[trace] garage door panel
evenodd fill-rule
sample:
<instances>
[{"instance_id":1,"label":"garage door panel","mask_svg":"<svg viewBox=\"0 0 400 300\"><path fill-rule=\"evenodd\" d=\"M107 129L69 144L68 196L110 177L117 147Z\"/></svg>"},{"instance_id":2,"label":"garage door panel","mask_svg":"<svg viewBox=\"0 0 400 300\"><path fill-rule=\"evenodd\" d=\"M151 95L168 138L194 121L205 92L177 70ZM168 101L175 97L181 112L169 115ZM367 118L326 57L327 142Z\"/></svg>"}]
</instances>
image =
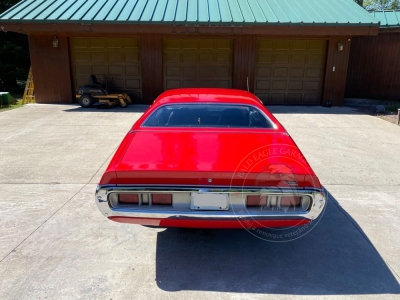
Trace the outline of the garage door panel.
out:
<instances>
[{"instance_id":1,"label":"garage door panel","mask_svg":"<svg viewBox=\"0 0 400 300\"><path fill-rule=\"evenodd\" d=\"M289 40L277 40L276 42L275 40L275 45L274 49L276 50L289 51L291 48L291 41Z\"/></svg>"},{"instance_id":2,"label":"garage door panel","mask_svg":"<svg viewBox=\"0 0 400 300\"><path fill-rule=\"evenodd\" d=\"M200 54L199 58L200 62L210 63L214 62L214 55L211 53L204 53Z\"/></svg>"},{"instance_id":3,"label":"garage door panel","mask_svg":"<svg viewBox=\"0 0 400 300\"><path fill-rule=\"evenodd\" d=\"M90 48L105 48L106 46L106 39L102 38L90 38Z\"/></svg>"},{"instance_id":4,"label":"garage door panel","mask_svg":"<svg viewBox=\"0 0 400 300\"><path fill-rule=\"evenodd\" d=\"M124 53L114 52L109 52L107 55L108 61L111 62L120 62L124 61L123 54Z\"/></svg>"},{"instance_id":5,"label":"garage door panel","mask_svg":"<svg viewBox=\"0 0 400 300\"><path fill-rule=\"evenodd\" d=\"M305 84L305 89L309 91L316 91L320 90L320 82L316 82L306 81Z\"/></svg>"},{"instance_id":6,"label":"garage door panel","mask_svg":"<svg viewBox=\"0 0 400 300\"><path fill-rule=\"evenodd\" d=\"M276 54L274 57L273 63L278 64L288 64L289 62L289 55Z\"/></svg>"},{"instance_id":7,"label":"garage door panel","mask_svg":"<svg viewBox=\"0 0 400 300\"><path fill-rule=\"evenodd\" d=\"M128 63L135 63L139 64L139 53L135 51L136 52L126 52L125 55L125 62Z\"/></svg>"},{"instance_id":8,"label":"garage door panel","mask_svg":"<svg viewBox=\"0 0 400 300\"><path fill-rule=\"evenodd\" d=\"M131 89L140 89L140 80L138 79L127 79L125 80L126 84L126 88Z\"/></svg>"},{"instance_id":9,"label":"garage door panel","mask_svg":"<svg viewBox=\"0 0 400 300\"><path fill-rule=\"evenodd\" d=\"M291 81L290 80L288 89L291 90L303 90L303 81Z\"/></svg>"},{"instance_id":10,"label":"garage door panel","mask_svg":"<svg viewBox=\"0 0 400 300\"><path fill-rule=\"evenodd\" d=\"M120 89L124 89L125 87L125 82L124 78L118 78L114 77L112 80L112 83L113 87Z\"/></svg>"},{"instance_id":11,"label":"garage door panel","mask_svg":"<svg viewBox=\"0 0 400 300\"><path fill-rule=\"evenodd\" d=\"M203 77L211 77L215 75L216 71L216 69L207 67L199 67L198 70L198 76Z\"/></svg>"},{"instance_id":12,"label":"garage door panel","mask_svg":"<svg viewBox=\"0 0 400 300\"><path fill-rule=\"evenodd\" d=\"M108 69L108 74L111 75L117 75L124 74L123 66L109 66Z\"/></svg>"},{"instance_id":13,"label":"garage door panel","mask_svg":"<svg viewBox=\"0 0 400 300\"><path fill-rule=\"evenodd\" d=\"M108 39L106 40L107 48L114 48L119 49L124 47L124 40L122 39Z\"/></svg>"},{"instance_id":14,"label":"garage door panel","mask_svg":"<svg viewBox=\"0 0 400 300\"><path fill-rule=\"evenodd\" d=\"M306 62L307 56L304 54L293 54L291 57L291 63L294 64L304 64Z\"/></svg>"},{"instance_id":15,"label":"garage door panel","mask_svg":"<svg viewBox=\"0 0 400 300\"><path fill-rule=\"evenodd\" d=\"M108 61L106 59L106 53L102 52L93 52L92 54L91 52L90 58L91 62L104 62Z\"/></svg>"},{"instance_id":16,"label":"garage door panel","mask_svg":"<svg viewBox=\"0 0 400 300\"><path fill-rule=\"evenodd\" d=\"M215 87L218 88L231 88L231 81L229 80L224 80L222 81L215 81Z\"/></svg>"},{"instance_id":17,"label":"garage door panel","mask_svg":"<svg viewBox=\"0 0 400 300\"><path fill-rule=\"evenodd\" d=\"M270 96L270 102L278 104L284 104L286 99L286 94L284 93L272 93Z\"/></svg>"},{"instance_id":18,"label":"garage door panel","mask_svg":"<svg viewBox=\"0 0 400 300\"><path fill-rule=\"evenodd\" d=\"M181 55L178 53L166 53L165 56L165 61L169 62L167 63L181 62Z\"/></svg>"},{"instance_id":19,"label":"garage door panel","mask_svg":"<svg viewBox=\"0 0 400 300\"><path fill-rule=\"evenodd\" d=\"M272 68L266 67L257 67L256 76L269 77L271 76Z\"/></svg>"},{"instance_id":20,"label":"garage door panel","mask_svg":"<svg viewBox=\"0 0 400 300\"><path fill-rule=\"evenodd\" d=\"M302 100L303 94L301 93L288 93L286 99L286 103L289 104L295 104L301 102L302 102Z\"/></svg>"},{"instance_id":21,"label":"garage door panel","mask_svg":"<svg viewBox=\"0 0 400 300\"><path fill-rule=\"evenodd\" d=\"M139 66L125 66L125 75L130 76L140 76L140 70Z\"/></svg>"},{"instance_id":22,"label":"garage door panel","mask_svg":"<svg viewBox=\"0 0 400 300\"><path fill-rule=\"evenodd\" d=\"M316 50L325 52L326 46L326 41L322 40L312 40L308 42L309 47L307 48L310 50Z\"/></svg>"},{"instance_id":23,"label":"garage door panel","mask_svg":"<svg viewBox=\"0 0 400 300\"><path fill-rule=\"evenodd\" d=\"M324 61L324 56L321 54L311 54L309 55L308 56L307 61L309 64L313 64L322 65Z\"/></svg>"},{"instance_id":24,"label":"garage door panel","mask_svg":"<svg viewBox=\"0 0 400 300\"><path fill-rule=\"evenodd\" d=\"M84 52L76 52L75 55L75 62L80 62L78 61L86 62L90 62L91 60L90 53Z\"/></svg>"},{"instance_id":25,"label":"garage door panel","mask_svg":"<svg viewBox=\"0 0 400 300\"><path fill-rule=\"evenodd\" d=\"M198 75L197 74L197 67L195 66L190 66L186 67L182 67L182 76L187 77L195 77L195 79Z\"/></svg>"},{"instance_id":26,"label":"garage door panel","mask_svg":"<svg viewBox=\"0 0 400 300\"><path fill-rule=\"evenodd\" d=\"M271 85L270 81L268 80L257 80L256 83L256 89L261 90L269 90Z\"/></svg>"},{"instance_id":27,"label":"garage door panel","mask_svg":"<svg viewBox=\"0 0 400 300\"><path fill-rule=\"evenodd\" d=\"M285 81L273 80L272 83L272 90L286 90L287 88L287 81Z\"/></svg>"},{"instance_id":28,"label":"garage door panel","mask_svg":"<svg viewBox=\"0 0 400 300\"><path fill-rule=\"evenodd\" d=\"M164 42L165 45L167 49L181 49L182 47L182 39L166 39Z\"/></svg>"},{"instance_id":29,"label":"garage door panel","mask_svg":"<svg viewBox=\"0 0 400 300\"><path fill-rule=\"evenodd\" d=\"M259 53L257 59L258 62L261 63L272 63L273 61L273 55L268 53Z\"/></svg>"},{"instance_id":30,"label":"garage door panel","mask_svg":"<svg viewBox=\"0 0 400 300\"><path fill-rule=\"evenodd\" d=\"M303 99L304 104L319 104L320 102L320 96L314 93L307 93L305 94L304 95L304 101Z\"/></svg>"},{"instance_id":31,"label":"garage door panel","mask_svg":"<svg viewBox=\"0 0 400 300\"><path fill-rule=\"evenodd\" d=\"M91 66L87 65L80 65L76 67L76 70L78 74L90 76L92 73ZM87 76L86 78L88 78Z\"/></svg>"},{"instance_id":32,"label":"garage door panel","mask_svg":"<svg viewBox=\"0 0 400 300\"><path fill-rule=\"evenodd\" d=\"M101 76L105 76L103 75L107 74L107 66L105 65L95 65L91 67L92 69L91 75L92 74L93 74L97 76L100 74Z\"/></svg>"},{"instance_id":33,"label":"garage door panel","mask_svg":"<svg viewBox=\"0 0 400 300\"><path fill-rule=\"evenodd\" d=\"M180 76L181 74L181 69L180 67L176 67L168 66L170 67L166 67L166 75L169 76Z\"/></svg>"},{"instance_id":34,"label":"garage door panel","mask_svg":"<svg viewBox=\"0 0 400 300\"><path fill-rule=\"evenodd\" d=\"M230 51L231 49L231 40L229 40L217 39L216 42L216 48L219 49L223 50L224 49Z\"/></svg>"},{"instance_id":35,"label":"garage door panel","mask_svg":"<svg viewBox=\"0 0 400 300\"><path fill-rule=\"evenodd\" d=\"M231 87L232 75L232 44L231 40L208 39L165 39L163 52L164 72L164 88L167 89L185 87Z\"/></svg>"},{"instance_id":36,"label":"garage door panel","mask_svg":"<svg viewBox=\"0 0 400 300\"><path fill-rule=\"evenodd\" d=\"M136 39L130 39L127 38L123 39L124 43L123 42L124 45L125 50L127 48L136 48L137 50L139 49L138 40Z\"/></svg>"},{"instance_id":37,"label":"garage door panel","mask_svg":"<svg viewBox=\"0 0 400 300\"><path fill-rule=\"evenodd\" d=\"M254 91L256 95L263 101L270 104L318 104L321 98L325 59L326 55L326 40L261 40L258 41Z\"/></svg>"},{"instance_id":38,"label":"garage door panel","mask_svg":"<svg viewBox=\"0 0 400 300\"><path fill-rule=\"evenodd\" d=\"M307 41L303 40L293 40L292 43L292 50L299 51L303 51L307 50Z\"/></svg>"},{"instance_id":39,"label":"garage door panel","mask_svg":"<svg viewBox=\"0 0 400 300\"><path fill-rule=\"evenodd\" d=\"M229 67L219 67L215 69L215 76L220 77L229 77L232 72L231 73L231 68Z\"/></svg>"},{"instance_id":40,"label":"garage door panel","mask_svg":"<svg viewBox=\"0 0 400 300\"><path fill-rule=\"evenodd\" d=\"M87 39L75 39L71 40L71 48L74 49L78 49L82 48L84 49L89 48L89 40Z\"/></svg>"},{"instance_id":41,"label":"garage door panel","mask_svg":"<svg viewBox=\"0 0 400 300\"><path fill-rule=\"evenodd\" d=\"M291 77L304 77L305 72L304 68L290 68L289 75Z\"/></svg>"},{"instance_id":42,"label":"garage door panel","mask_svg":"<svg viewBox=\"0 0 400 300\"><path fill-rule=\"evenodd\" d=\"M167 86L164 88L169 89L181 88L181 82L178 78L177 80L167 80L165 84Z\"/></svg>"},{"instance_id":43,"label":"garage door panel","mask_svg":"<svg viewBox=\"0 0 400 300\"><path fill-rule=\"evenodd\" d=\"M138 39L129 38L70 38L72 67L75 89L81 85L89 84L89 75L94 74L100 82L102 78L112 81L110 88L119 92L127 92L132 96L136 97L141 94L141 78Z\"/></svg>"},{"instance_id":44,"label":"garage door panel","mask_svg":"<svg viewBox=\"0 0 400 300\"><path fill-rule=\"evenodd\" d=\"M199 55L195 53L184 53L182 57L183 57L183 63L194 63L198 62L199 58Z\"/></svg>"},{"instance_id":45,"label":"garage door panel","mask_svg":"<svg viewBox=\"0 0 400 300\"><path fill-rule=\"evenodd\" d=\"M321 74L322 69L320 68L307 68L306 73L306 77L309 78L317 78L321 77L322 74Z\"/></svg>"},{"instance_id":46,"label":"garage door panel","mask_svg":"<svg viewBox=\"0 0 400 300\"><path fill-rule=\"evenodd\" d=\"M273 69L273 76L276 77L287 77L288 75L288 68L282 67L277 67Z\"/></svg>"},{"instance_id":47,"label":"garage door panel","mask_svg":"<svg viewBox=\"0 0 400 300\"><path fill-rule=\"evenodd\" d=\"M223 53L221 54L217 54L216 56L216 60L214 60L218 63L230 63L231 61L231 55L228 53Z\"/></svg>"}]
</instances>

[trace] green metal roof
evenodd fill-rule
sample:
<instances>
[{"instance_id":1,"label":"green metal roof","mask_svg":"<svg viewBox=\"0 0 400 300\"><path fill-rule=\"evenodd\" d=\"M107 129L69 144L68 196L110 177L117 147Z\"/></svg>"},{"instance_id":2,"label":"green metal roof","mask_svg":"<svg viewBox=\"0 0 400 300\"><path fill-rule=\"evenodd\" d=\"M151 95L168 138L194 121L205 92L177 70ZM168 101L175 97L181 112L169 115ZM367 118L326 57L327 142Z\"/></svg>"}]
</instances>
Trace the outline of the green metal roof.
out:
<instances>
[{"instance_id":1,"label":"green metal roof","mask_svg":"<svg viewBox=\"0 0 400 300\"><path fill-rule=\"evenodd\" d=\"M400 27L400 10L389 10L387 11L371 11L370 14L380 21L380 27L383 28L396 27Z\"/></svg>"},{"instance_id":2,"label":"green metal roof","mask_svg":"<svg viewBox=\"0 0 400 300\"><path fill-rule=\"evenodd\" d=\"M220 24L243 25L289 25L304 25L365 26L378 25L378 21L352 0L85 0L24 0L0 15L0 22L41 22L91 23L95 22L102 23L132 23L163 24L167 23L174 24Z\"/></svg>"}]
</instances>

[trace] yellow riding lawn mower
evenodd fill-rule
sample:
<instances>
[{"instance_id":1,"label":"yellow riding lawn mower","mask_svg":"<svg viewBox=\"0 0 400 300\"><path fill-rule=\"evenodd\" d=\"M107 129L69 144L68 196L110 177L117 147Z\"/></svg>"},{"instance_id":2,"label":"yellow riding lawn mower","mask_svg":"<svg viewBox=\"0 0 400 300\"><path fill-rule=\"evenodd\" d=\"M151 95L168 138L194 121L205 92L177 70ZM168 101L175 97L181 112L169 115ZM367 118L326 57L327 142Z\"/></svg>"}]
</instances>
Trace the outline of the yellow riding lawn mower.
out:
<instances>
[{"instance_id":1,"label":"yellow riding lawn mower","mask_svg":"<svg viewBox=\"0 0 400 300\"><path fill-rule=\"evenodd\" d=\"M131 104L132 102L128 94L124 93L109 93L108 88L108 84L99 84L95 75L90 75L90 85L79 86L76 96L78 100L81 107L86 108L94 107L101 108L110 108L118 105L121 107L126 108L128 104Z\"/></svg>"}]
</instances>

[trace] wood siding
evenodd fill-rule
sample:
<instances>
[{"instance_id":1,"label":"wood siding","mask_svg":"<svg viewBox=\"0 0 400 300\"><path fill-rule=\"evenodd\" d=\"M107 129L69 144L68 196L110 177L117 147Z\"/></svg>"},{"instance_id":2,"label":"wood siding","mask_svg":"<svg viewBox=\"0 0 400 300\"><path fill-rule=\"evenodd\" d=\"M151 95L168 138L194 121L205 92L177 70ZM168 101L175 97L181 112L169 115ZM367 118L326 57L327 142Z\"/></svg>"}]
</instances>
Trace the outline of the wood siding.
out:
<instances>
[{"instance_id":1,"label":"wood siding","mask_svg":"<svg viewBox=\"0 0 400 300\"><path fill-rule=\"evenodd\" d=\"M35 88L35 98L37 103L72 103L73 98L70 71L68 38L64 36L57 36L59 43L58 48L54 48L52 44L54 36L46 36L30 35L29 40L30 56Z\"/></svg>"},{"instance_id":2,"label":"wood siding","mask_svg":"<svg viewBox=\"0 0 400 300\"><path fill-rule=\"evenodd\" d=\"M346 80L351 43L348 37L335 38L330 39L328 43L327 58L325 74L323 96L321 105L327 101L331 101L333 106L341 106L343 103L345 91ZM338 44L339 42L343 43L343 51L338 51Z\"/></svg>"},{"instance_id":3,"label":"wood siding","mask_svg":"<svg viewBox=\"0 0 400 300\"><path fill-rule=\"evenodd\" d=\"M237 36L234 40L233 70L233 83L232 87L236 89L247 90L248 86L250 92L254 92L254 78L256 47L256 38L252 36Z\"/></svg>"},{"instance_id":4,"label":"wood siding","mask_svg":"<svg viewBox=\"0 0 400 300\"><path fill-rule=\"evenodd\" d=\"M162 70L163 66L162 55L162 51L163 45L161 36L149 35L145 35L140 38L141 61L142 73L142 101L146 103L151 103L155 100L157 96L163 92L163 77Z\"/></svg>"},{"instance_id":5,"label":"wood siding","mask_svg":"<svg viewBox=\"0 0 400 300\"><path fill-rule=\"evenodd\" d=\"M53 34L59 32L67 32L72 35L80 36L86 33L91 35L112 36L119 35L132 35L151 34L155 35L166 34L191 34L196 35L200 34L207 35L211 34L232 35L250 35L277 36L310 36L319 37L323 36L366 35L378 35L379 26L296 26L290 25L286 26L282 25L276 26L213 26L204 25L204 26L181 24L183 25L149 25L145 24L141 25L133 24L98 24L62 23L42 24L25 22L23 23L10 23L4 24L4 30L27 34Z\"/></svg>"},{"instance_id":6,"label":"wood siding","mask_svg":"<svg viewBox=\"0 0 400 300\"><path fill-rule=\"evenodd\" d=\"M351 98L364 98L373 99L396 100L400 100L400 33L382 33L377 36L371 37L358 37L353 39L349 63L349 67L346 86L346 97Z\"/></svg>"}]
</instances>

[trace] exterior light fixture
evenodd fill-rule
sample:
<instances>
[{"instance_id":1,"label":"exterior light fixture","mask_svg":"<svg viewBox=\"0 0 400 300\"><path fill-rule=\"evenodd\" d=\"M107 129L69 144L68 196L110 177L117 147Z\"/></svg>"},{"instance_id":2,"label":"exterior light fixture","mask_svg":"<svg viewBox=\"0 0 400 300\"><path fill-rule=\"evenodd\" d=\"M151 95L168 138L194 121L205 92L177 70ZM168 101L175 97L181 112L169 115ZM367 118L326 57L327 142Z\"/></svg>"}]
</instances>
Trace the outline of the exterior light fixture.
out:
<instances>
[{"instance_id":1,"label":"exterior light fixture","mask_svg":"<svg viewBox=\"0 0 400 300\"><path fill-rule=\"evenodd\" d=\"M59 44L58 38L56 36L53 38L53 42L52 43L54 48L58 48Z\"/></svg>"},{"instance_id":2,"label":"exterior light fixture","mask_svg":"<svg viewBox=\"0 0 400 300\"><path fill-rule=\"evenodd\" d=\"M341 40L338 44L338 51L343 51L344 47L344 45L342 41Z\"/></svg>"}]
</instances>

